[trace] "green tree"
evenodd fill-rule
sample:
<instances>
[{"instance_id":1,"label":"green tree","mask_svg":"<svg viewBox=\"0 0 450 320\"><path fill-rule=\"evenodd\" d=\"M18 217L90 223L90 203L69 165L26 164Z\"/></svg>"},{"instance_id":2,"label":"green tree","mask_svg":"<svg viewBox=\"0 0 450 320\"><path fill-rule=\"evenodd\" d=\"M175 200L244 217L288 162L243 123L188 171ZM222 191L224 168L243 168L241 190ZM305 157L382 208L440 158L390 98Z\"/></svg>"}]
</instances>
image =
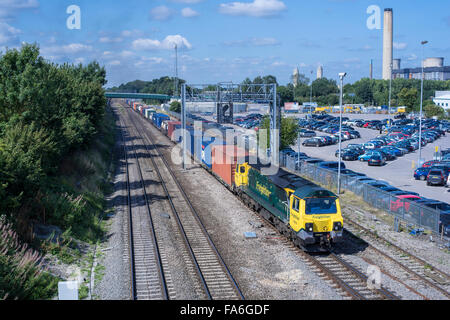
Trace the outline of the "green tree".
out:
<instances>
[{"instance_id":1,"label":"green tree","mask_svg":"<svg viewBox=\"0 0 450 320\"><path fill-rule=\"evenodd\" d=\"M288 147L294 144L297 138L299 128L298 123L295 118L282 117L281 121L280 140L280 150ZM267 132L267 149L270 145L270 117L267 116L262 119L260 129L258 132L258 138L260 140L262 132ZM266 131L260 131L264 129Z\"/></svg>"},{"instance_id":2,"label":"green tree","mask_svg":"<svg viewBox=\"0 0 450 320\"><path fill-rule=\"evenodd\" d=\"M408 111L410 112L418 109L418 103L419 99L418 96L418 92L416 88L406 89L408 88L403 88L398 95L400 104L408 107Z\"/></svg>"},{"instance_id":3,"label":"green tree","mask_svg":"<svg viewBox=\"0 0 450 320\"><path fill-rule=\"evenodd\" d=\"M170 105L170 111L178 113L181 113L181 103L178 101L173 101Z\"/></svg>"},{"instance_id":4,"label":"green tree","mask_svg":"<svg viewBox=\"0 0 450 320\"><path fill-rule=\"evenodd\" d=\"M430 118L433 117L437 117L441 119L445 117L445 111L442 107L438 106L432 101L429 100L424 103L424 111L426 116Z\"/></svg>"},{"instance_id":5,"label":"green tree","mask_svg":"<svg viewBox=\"0 0 450 320\"><path fill-rule=\"evenodd\" d=\"M313 95L314 97L325 96L329 95L330 94L335 94L339 92L339 90L335 80L331 80L326 78L319 78L321 79L317 79L312 83Z\"/></svg>"},{"instance_id":6,"label":"green tree","mask_svg":"<svg viewBox=\"0 0 450 320\"><path fill-rule=\"evenodd\" d=\"M286 102L292 102L294 99L294 88L292 84L288 84L287 86L280 86L277 88L277 92L280 97L281 101L281 105L282 105Z\"/></svg>"}]
</instances>

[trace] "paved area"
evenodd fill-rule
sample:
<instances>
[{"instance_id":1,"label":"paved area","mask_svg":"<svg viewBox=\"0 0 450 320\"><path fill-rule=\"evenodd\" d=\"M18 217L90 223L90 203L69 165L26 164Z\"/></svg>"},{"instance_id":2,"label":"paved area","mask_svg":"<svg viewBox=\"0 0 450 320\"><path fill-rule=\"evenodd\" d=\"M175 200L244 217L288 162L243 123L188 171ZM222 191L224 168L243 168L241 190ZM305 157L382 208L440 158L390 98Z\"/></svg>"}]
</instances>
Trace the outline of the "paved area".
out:
<instances>
[{"instance_id":1,"label":"paved area","mask_svg":"<svg viewBox=\"0 0 450 320\"><path fill-rule=\"evenodd\" d=\"M387 162L386 166L380 167L369 167L366 162L352 161L345 161L345 164L348 169L363 173L372 178L385 181L389 183L393 186L404 190L416 192L427 198L430 198L446 202L450 202L450 188L427 186L426 182L415 180L413 174L418 162L419 155L418 150L398 158L394 161ZM323 147L305 147L301 146L301 152L305 152L309 157L317 157L329 161L338 161L334 154L338 149L338 145L334 145ZM432 160L435 151L435 147L442 149L450 148L450 134L447 135L422 148L422 158L426 160ZM380 131L363 128L355 128L361 133L361 139L356 139L343 142L343 148L352 143L363 143L378 136ZM377 118L382 119L386 118L386 115L344 115L352 118L373 119ZM297 145L291 147L297 151L299 146ZM318 132L318 136L326 134Z\"/></svg>"}]
</instances>

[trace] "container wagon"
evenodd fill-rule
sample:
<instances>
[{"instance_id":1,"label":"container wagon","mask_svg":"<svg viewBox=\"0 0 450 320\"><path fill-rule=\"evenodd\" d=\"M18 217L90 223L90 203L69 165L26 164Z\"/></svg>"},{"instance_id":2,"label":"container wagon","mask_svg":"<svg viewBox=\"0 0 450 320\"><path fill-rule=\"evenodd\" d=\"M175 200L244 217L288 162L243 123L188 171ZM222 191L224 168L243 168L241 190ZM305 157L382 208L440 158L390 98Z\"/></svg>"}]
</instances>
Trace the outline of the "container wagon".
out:
<instances>
[{"instance_id":1,"label":"container wagon","mask_svg":"<svg viewBox=\"0 0 450 320\"><path fill-rule=\"evenodd\" d=\"M288 237L298 246L310 252L317 252L328 251L335 244L342 240L344 224L339 199L334 193L319 186L308 180L279 168L276 175L267 176L262 174L263 164L249 164L248 152L234 145L227 145L220 139L213 137L206 137L196 136L193 128L189 126L190 138L187 142L187 151L193 158L199 162L199 145L201 145L201 159L202 165L230 190L234 193L248 206L277 228L281 233ZM168 135L170 125L172 134L171 141L181 142L181 134L177 138L176 130L181 128L181 124L177 124L172 121L168 121ZM157 127L161 117L166 115L155 113L152 123Z\"/></svg>"}]
</instances>

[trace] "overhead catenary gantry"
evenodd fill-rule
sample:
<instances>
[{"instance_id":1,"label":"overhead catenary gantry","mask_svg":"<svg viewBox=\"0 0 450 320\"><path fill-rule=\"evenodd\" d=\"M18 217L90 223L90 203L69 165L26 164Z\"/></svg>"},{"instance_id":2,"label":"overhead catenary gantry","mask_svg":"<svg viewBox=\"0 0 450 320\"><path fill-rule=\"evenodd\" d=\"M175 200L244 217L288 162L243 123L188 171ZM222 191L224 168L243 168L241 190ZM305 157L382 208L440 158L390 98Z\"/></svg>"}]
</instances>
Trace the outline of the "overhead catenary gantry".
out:
<instances>
[{"instance_id":1,"label":"overhead catenary gantry","mask_svg":"<svg viewBox=\"0 0 450 320\"><path fill-rule=\"evenodd\" d=\"M231 82L223 82L216 84L204 84L200 85L190 84L182 84L182 121L183 135L186 134L186 102L212 102L216 104L217 116L218 123L233 123L233 111L234 103L243 103L262 104L269 105L271 118L270 127L270 157L272 165L278 166L279 162L280 131L281 123L280 106L277 94L277 84L234 84ZM186 138L183 136L183 168L185 168L186 158Z\"/></svg>"}]
</instances>

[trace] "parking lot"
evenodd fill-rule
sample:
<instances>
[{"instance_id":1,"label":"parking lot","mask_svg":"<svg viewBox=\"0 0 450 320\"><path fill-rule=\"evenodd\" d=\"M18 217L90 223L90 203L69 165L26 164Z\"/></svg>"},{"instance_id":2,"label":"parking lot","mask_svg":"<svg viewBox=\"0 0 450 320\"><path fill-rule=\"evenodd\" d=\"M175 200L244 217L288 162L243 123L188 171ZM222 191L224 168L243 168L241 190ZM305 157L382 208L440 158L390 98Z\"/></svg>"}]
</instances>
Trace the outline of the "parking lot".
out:
<instances>
[{"instance_id":1,"label":"parking lot","mask_svg":"<svg viewBox=\"0 0 450 320\"><path fill-rule=\"evenodd\" d=\"M418 150L389 162L384 167L374 167L368 166L367 162L353 161L345 161L346 168L363 173L372 178L385 181L391 185L400 189L419 193L421 196L447 202L450 200L450 188L427 186L425 181L414 180L413 174L418 162ZM335 153L339 145L332 145L321 147L300 147L300 151L306 153L308 156L320 158L327 161L336 161ZM447 135L429 144L422 148L422 158L425 160L432 160L435 152L435 147L442 149L450 148L450 134ZM380 131L363 128L357 128L361 135L360 139L349 140L342 143L342 148L344 148L349 144L355 144L364 143L378 136ZM378 120L386 118L386 115L363 115L359 114L353 115L345 114L345 116L351 119ZM298 144L291 147L296 151L298 150ZM320 137L324 133L317 132ZM302 142L306 139L301 139Z\"/></svg>"}]
</instances>

